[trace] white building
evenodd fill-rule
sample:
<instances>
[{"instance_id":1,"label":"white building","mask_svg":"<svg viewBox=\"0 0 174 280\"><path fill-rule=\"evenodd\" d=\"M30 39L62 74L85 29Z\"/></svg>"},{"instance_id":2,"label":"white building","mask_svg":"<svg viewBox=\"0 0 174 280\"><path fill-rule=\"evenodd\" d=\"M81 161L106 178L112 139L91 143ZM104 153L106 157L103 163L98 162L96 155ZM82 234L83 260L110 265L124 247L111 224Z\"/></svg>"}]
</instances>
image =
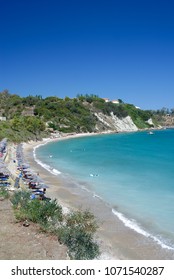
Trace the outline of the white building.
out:
<instances>
[{"instance_id":1,"label":"white building","mask_svg":"<svg viewBox=\"0 0 174 280\"><path fill-rule=\"evenodd\" d=\"M119 101L117 100L113 100L112 103L117 104L119 104Z\"/></svg>"},{"instance_id":2,"label":"white building","mask_svg":"<svg viewBox=\"0 0 174 280\"><path fill-rule=\"evenodd\" d=\"M110 101L109 98L104 98L102 99L106 102L109 102Z\"/></svg>"}]
</instances>

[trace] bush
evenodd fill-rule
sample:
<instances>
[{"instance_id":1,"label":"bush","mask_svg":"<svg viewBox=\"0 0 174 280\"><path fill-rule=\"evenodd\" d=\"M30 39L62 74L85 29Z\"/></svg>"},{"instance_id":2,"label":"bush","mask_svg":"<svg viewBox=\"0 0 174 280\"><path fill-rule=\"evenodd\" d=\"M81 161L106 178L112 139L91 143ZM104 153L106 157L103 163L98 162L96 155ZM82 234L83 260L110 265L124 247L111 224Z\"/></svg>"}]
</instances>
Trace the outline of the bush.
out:
<instances>
[{"instance_id":1,"label":"bush","mask_svg":"<svg viewBox=\"0 0 174 280\"><path fill-rule=\"evenodd\" d=\"M97 223L94 216L91 212L87 210L83 211L78 210L73 212L68 215L67 215L66 219L66 223L68 227L75 227L77 226L82 229L89 233L95 233L98 227Z\"/></svg>"},{"instance_id":2,"label":"bush","mask_svg":"<svg viewBox=\"0 0 174 280\"><path fill-rule=\"evenodd\" d=\"M101 112L102 110L102 113L107 115L110 116L111 112L119 118L124 118L128 116L128 113L123 104L114 104L111 102L107 102L107 103L103 100L97 100L99 101L95 101L93 104L95 108L100 110Z\"/></svg>"},{"instance_id":3,"label":"bush","mask_svg":"<svg viewBox=\"0 0 174 280\"><path fill-rule=\"evenodd\" d=\"M11 201L13 205L14 210L15 209L20 208L25 208L30 198L30 193L26 191L16 191L12 197L11 196Z\"/></svg>"},{"instance_id":4,"label":"bush","mask_svg":"<svg viewBox=\"0 0 174 280\"><path fill-rule=\"evenodd\" d=\"M99 254L99 247L97 243L93 240L93 236L92 234L87 232L79 225L77 226L68 227L66 226L62 226L58 231L58 239L60 242L65 244L68 248L68 252L71 259L80 260L88 260L96 258Z\"/></svg>"},{"instance_id":5,"label":"bush","mask_svg":"<svg viewBox=\"0 0 174 280\"><path fill-rule=\"evenodd\" d=\"M38 222L40 224L45 224L49 222L61 222L63 218L62 211L62 207L57 204L56 200L50 201L41 201L36 199L31 201L30 201L27 206L28 215L28 219L34 222Z\"/></svg>"},{"instance_id":6,"label":"bush","mask_svg":"<svg viewBox=\"0 0 174 280\"><path fill-rule=\"evenodd\" d=\"M33 200L30 200L30 193L25 191L18 191L20 192L15 192L15 193L11 199L14 209L16 209L15 214L17 219L19 220L23 220L27 219L35 223L44 224L48 222L58 221L61 222L63 218L62 212L62 208L61 206L57 204L56 200L50 201L42 201L37 199Z\"/></svg>"},{"instance_id":7,"label":"bush","mask_svg":"<svg viewBox=\"0 0 174 280\"><path fill-rule=\"evenodd\" d=\"M31 221L40 225L42 230L46 232L50 232L58 235L58 239L60 242L65 244L68 248L69 255L71 259L77 259L82 260L89 259L93 259L99 255L99 248L98 244L94 240L94 235L98 227L97 223L93 214L87 210L85 211L74 211L71 213L63 216L62 211L62 207L57 204L56 200L40 200L36 199L32 200L29 198L31 193L24 191L16 191L11 199L15 213L16 219L22 221L27 220Z\"/></svg>"},{"instance_id":8,"label":"bush","mask_svg":"<svg viewBox=\"0 0 174 280\"><path fill-rule=\"evenodd\" d=\"M8 199L9 197L9 192L5 189L0 189L0 197L5 198L3 199Z\"/></svg>"},{"instance_id":9,"label":"bush","mask_svg":"<svg viewBox=\"0 0 174 280\"><path fill-rule=\"evenodd\" d=\"M98 227L95 218L93 214L86 210L85 212L79 211L73 212L70 214L66 216L65 223L62 227L58 229L58 237L59 241L67 245L70 258L78 260L93 259L99 255L99 246L94 240L93 236L96 231Z\"/></svg>"}]
</instances>

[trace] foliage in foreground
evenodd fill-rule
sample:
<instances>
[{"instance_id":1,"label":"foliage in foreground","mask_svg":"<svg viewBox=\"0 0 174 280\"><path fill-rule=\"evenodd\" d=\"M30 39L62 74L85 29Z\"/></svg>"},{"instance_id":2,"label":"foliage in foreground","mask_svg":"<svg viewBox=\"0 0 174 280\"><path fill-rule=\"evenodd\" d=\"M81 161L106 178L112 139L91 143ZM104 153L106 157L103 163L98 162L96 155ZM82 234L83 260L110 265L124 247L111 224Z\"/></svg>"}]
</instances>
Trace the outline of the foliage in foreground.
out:
<instances>
[{"instance_id":1,"label":"foliage in foreground","mask_svg":"<svg viewBox=\"0 0 174 280\"><path fill-rule=\"evenodd\" d=\"M86 210L87 211L81 212L83 211L75 211L67 215L65 223L62 227L60 227L58 231L59 241L67 245L70 258L79 260L88 259L93 259L99 255L99 248L97 243L93 241L93 235L96 231L98 227L97 223L93 214Z\"/></svg>"},{"instance_id":2,"label":"foliage in foreground","mask_svg":"<svg viewBox=\"0 0 174 280\"><path fill-rule=\"evenodd\" d=\"M93 234L89 233L84 230L79 226L75 227L71 227L63 226L58 230L58 235L59 241L65 244L68 248L68 252L71 259L82 260L86 259L87 260L93 259L99 255L99 247L97 243L93 240Z\"/></svg>"},{"instance_id":3,"label":"foliage in foreground","mask_svg":"<svg viewBox=\"0 0 174 280\"><path fill-rule=\"evenodd\" d=\"M0 197L4 199L8 199L9 197L9 192L5 189L1 189L0 187Z\"/></svg>"},{"instance_id":4,"label":"foliage in foreground","mask_svg":"<svg viewBox=\"0 0 174 280\"><path fill-rule=\"evenodd\" d=\"M30 200L30 193L25 191L16 191L11 199L15 213L16 219L20 221L28 220L39 224L44 231L53 233L57 235L59 241L67 246L69 255L71 259L92 259L96 258L99 254L99 248L98 244L94 240L94 235L98 227L97 223L93 214L88 211L73 211L72 213L65 215L62 214L62 207L58 204L56 200Z\"/></svg>"},{"instance_id":5,"label":"foliage in foreground","mask_svg":"<svg viewBox=\"0 0 174 280\"><path fill-rule=\"evenodd\" d=\"M22 221L23 220L27 219L35 223L39 223L40 225L48 223L52 220L62 221L63 217L62 212L62 208L61 206L57 204L56 200L50 200L52 201L47 200L41 201L37 199L31 200L30 197L30 193L25 191L16 191L11 199L11 201L15 210L15 214L17 219Z\"/></svg>"}]
</instances>

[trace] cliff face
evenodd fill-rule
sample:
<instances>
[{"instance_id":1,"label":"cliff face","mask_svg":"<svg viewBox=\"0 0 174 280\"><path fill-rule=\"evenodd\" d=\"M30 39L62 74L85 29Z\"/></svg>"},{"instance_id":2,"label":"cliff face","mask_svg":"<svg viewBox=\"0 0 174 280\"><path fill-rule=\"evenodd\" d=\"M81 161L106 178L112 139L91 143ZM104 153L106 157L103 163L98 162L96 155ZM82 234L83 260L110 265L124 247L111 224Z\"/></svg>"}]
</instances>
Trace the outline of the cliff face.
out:
<instances>
[{"instance_id":1,"label":"cliff face","mask_svg":"<svg viewBox=\"0 0 174 280\"><path fill-rule=\"evenodd\" d=\"M94 114L97 119L96 127L95 128L97 132L105 131L107 130L120 132L123 131L137 131L138 129L136 125L133 122L130 116L128 116L124 118L119 118L111 112L110 116L104 114L100 112L98 113L94 113Z\"/></svg>"},{"instance_id":2,"label":"cliff face","mask_svg":"<svg viewBox=\"0 0 174 280\"><path fill-rule=\"evenodd\" d=\"M161 121L161 125L164 126L168 127L167 126L171 127L169 126L174 126L174 116L168 115L164 116L163 116Z\"/></svg>"}]
</instances>

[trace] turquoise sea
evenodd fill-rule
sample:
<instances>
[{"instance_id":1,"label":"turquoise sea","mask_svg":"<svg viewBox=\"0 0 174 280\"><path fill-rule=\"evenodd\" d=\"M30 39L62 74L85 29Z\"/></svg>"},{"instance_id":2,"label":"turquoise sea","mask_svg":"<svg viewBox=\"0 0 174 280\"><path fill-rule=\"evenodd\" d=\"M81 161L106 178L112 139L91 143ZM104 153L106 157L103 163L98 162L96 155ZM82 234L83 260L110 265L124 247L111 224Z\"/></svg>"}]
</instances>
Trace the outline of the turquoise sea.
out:
<instances>
[{"instance_id":1,"label":"turquoise sea","mask_svg":"<svg viewBox=\"0 0 174 280\"><path fill-rule=\"evenodd\" d=\"M47 144L39 147L35 151L35 155L40 164L50 171L58 176L62 176L71 182L78 184L82 188L84 188L94 196L100 197L103 201L111 206L113 212L125 225L145 236L149 236L162 247L170 250L174 250L174 155L174 129L156 130L153 135L144 132L109 134L82 137L53 142Z\"/></svg>"}]
</instances>

